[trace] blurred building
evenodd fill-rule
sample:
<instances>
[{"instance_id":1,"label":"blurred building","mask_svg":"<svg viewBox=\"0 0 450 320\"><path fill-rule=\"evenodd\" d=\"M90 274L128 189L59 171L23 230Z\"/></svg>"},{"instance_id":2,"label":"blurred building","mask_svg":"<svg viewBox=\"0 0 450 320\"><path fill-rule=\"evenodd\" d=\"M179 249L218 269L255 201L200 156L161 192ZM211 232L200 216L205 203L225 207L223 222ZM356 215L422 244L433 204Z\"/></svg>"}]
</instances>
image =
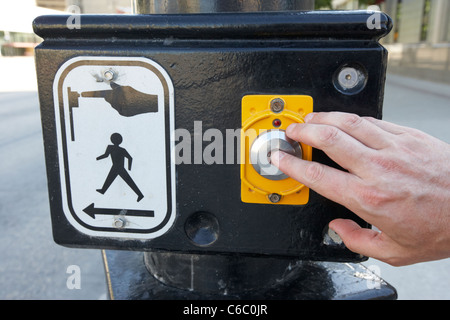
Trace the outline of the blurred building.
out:
<instances>
[{"instance_id":1,"label":"blurred building","mask_svg":"<svg viewBox=\"0 0 450 320\"><path fill-rule=\"evenodd\" d=\"M34 52L34 47L43 40L33 33L32 24L33 20L38 16L42 15L63 14L67 14L66 10L72 5L78 6L76 13L102 13L107 14L112 13L116 14L127 13L131 13L131 0L34 0L0 0L0 56L9 56L32 55Z\"/></svg>"},{"instance_id":2,"label":"blurred building","mask_svg":"<svg viewBox=\"0 0 450 320\"><path fill-rule=\"evenodd\" d=\"M394 30L385 41L390 53L390 63L389 67L391 72L412 76L425 79L450 83L450 1L446 0L386 0L384 10L394 19Z\"/></svg>"},{"instance_id":3,"label":"blurred building","mask_svg":"<svg viewBox=\"0 0 450 320\"><path fill-rule=\"evenodd\" d=\"M67 7L66 2L66 0L35 0L37 6L55 10L64 11L65 11L66 7Z\"/></svg>"},{"instance_id":4,"label":"blurred building","mask_svg":"<svg viewBox=\"0 0 450 320\"><path fill-rule=\"evenodd\" d=\"M431 80L450 83L450 0L315 0L317 9L331 9L346 10L365 9L370 5L376 5L393 19L394 27L391 33L381 41L389 49L389 72ZM116 14L125 13L131 13L132 0L0 0L0 46L2 55L11 55L32 54L34 46L41 40L33 34L31 23L35 17L44 14L63 13L69 6L76 6L80 13L91 14L112 13ZM162 2L171 0L158 0Z\"/></svg>"},{"instance_id":5,"label":"blurred building","mask_svg":"<svg viewBox=\"0 0 450 320\"><path fill-rule=\"evenodd\" d=\"M381 10L386 13L393 19L394 27L391 33L382 41L389 51L389 72L430 80L450 83L450 0L367 0L363 1L351 0L332 0L333 9L366 9L369 4L377 4Z\"/></svg>"},{"instance_id":6,"label":"blurred building","mask_svg":"<svg viewBox=\"0 0 450 320\"><path fill-rule=\"evenodd\" d=\"M43 39L41 39L33 33L32 24L34 18L40 15L53 14L61 14L62 11L39 7L36 4L35 0L0 0L0 55L8 56L19 55L32 55L34 52L34 47Z\"/></svg>"},{"instance_id":7,"label":"blurred building","mask_svg":"<svg viewBox=\"0 0 450 320\"><path fill-rule=\"evenodd\" d=\"M37 5L48 8L63 8L62 11L73 5L77 6L82 14L116 14L131 13L132 0L36 0Z\"/></svg>"}]
</instances>

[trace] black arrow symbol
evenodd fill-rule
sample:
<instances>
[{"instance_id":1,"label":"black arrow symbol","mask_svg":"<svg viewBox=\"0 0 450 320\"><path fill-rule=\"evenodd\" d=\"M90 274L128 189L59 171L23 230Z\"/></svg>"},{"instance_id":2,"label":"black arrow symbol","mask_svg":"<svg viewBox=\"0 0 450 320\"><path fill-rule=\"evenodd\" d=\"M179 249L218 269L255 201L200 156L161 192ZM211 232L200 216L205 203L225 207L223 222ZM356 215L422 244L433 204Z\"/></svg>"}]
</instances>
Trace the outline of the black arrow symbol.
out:
<instances>
[{"instance_id":1,"label":"black arrow symbol","mask_svg":"<svg viewBox=\"0 0 450 320\"><path fill-rule=\"evenodd\" d=\"M95 208L95 204L93 202L92 204L85 208L83 211L87 214L94 219L96 215L124 215L128 216L145 217L154 217L154 211L148 210L149 211L139 210L117 209L115 209Z\"/></svg>"}]
</instances>

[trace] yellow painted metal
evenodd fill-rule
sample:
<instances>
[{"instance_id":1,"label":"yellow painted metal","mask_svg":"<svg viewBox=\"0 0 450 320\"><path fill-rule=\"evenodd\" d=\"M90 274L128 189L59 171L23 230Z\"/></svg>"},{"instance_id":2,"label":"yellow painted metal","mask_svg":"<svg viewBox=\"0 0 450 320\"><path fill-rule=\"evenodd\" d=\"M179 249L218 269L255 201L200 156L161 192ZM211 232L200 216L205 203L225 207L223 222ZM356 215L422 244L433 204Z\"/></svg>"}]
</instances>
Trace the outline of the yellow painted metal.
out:
<instances>
[{"instance_id":1,"label":"yellow painted metal","mask_svg":"<svg viewBox=\"0 0 450 320\"><path fill-rule=\"evenodd\" d=\"M246 203L272 204L287 205L305 205L309 200L309 188L289 177L285 179L276 181L265 178L256 171L250 161L250 149L255 139L261 134L266 131L275 129L284 130L292 123L303 123L306 115L313 112L313 101L312 97L304 95L248 95L243 97L242 102L241 156L241 200ZM275 99L281 99L284 103L284 107L282 111L278 113L271 110L271 101ZM312 147L301 143L301 146L304 160L312 161ZM276 204L268 198L272 194L277 194L282 197ZM275 127L274 125L274 120L279 120L282 125Z\"/></svg>"}]
</instances>

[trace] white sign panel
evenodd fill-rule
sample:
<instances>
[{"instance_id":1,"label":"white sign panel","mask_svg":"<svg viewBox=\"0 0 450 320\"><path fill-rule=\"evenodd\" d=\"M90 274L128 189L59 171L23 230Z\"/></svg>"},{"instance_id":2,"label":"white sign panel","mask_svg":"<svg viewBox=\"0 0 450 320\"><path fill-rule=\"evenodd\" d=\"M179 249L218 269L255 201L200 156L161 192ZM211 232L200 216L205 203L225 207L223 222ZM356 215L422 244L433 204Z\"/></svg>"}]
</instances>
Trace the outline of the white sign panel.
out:
<instances>
[{"instance_id":1,"label":"white sign panel","mask_svg":"<svg viewBox=\"0 0 450 320\"><path fill-rule=\"evenodd\" d=\"M66 62L57 73L54 84L55 113L63 209L68 221L79 231L92 236L134 239L154 239L168 231L175 219L175 163L171 159L171 133L174 129L174 89L170 78L163 68L151 60L143 58L95 57L77 57Z\"/></svg>"}]
</instances>

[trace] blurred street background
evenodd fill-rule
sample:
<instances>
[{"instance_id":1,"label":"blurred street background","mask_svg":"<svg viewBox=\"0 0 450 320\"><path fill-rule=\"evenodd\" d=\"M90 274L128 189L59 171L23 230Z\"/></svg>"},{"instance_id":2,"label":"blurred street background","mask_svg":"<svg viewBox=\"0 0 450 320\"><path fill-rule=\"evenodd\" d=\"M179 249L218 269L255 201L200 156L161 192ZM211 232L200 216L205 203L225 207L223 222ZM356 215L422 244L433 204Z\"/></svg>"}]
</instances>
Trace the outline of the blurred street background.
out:
<instances>
[{"instance_id":1,"label":"blurred street background","mask_svg":"<svg viewBox=\"0 0 450 320\"><path fill-rule=\"evenodd\" d=\"M54 244L52 237L42 136L33 49L42 40L33 34L31 24L34 17L44 14L61 14L69 5L75 5L84 13L132 13L130 0L104 0L98 1L76 0L0 0L0 222L0 299L106 299L106 284L101 251L65 248ZM394 19L394 28L390 35L382 41L390 53L385 95L384 120L419 129L450 143L450 0L392 0L378 1L316 0L316 9L366 9L368 5L377 5ZM400 299L450 299L450 259L396 268L370 258L364 265L379 267L381 277L396 288ZM81 273L81 288L70 290L66 284L69 276L68 269L72 265L79 266Z\"/></svg>"}]
</instances>

